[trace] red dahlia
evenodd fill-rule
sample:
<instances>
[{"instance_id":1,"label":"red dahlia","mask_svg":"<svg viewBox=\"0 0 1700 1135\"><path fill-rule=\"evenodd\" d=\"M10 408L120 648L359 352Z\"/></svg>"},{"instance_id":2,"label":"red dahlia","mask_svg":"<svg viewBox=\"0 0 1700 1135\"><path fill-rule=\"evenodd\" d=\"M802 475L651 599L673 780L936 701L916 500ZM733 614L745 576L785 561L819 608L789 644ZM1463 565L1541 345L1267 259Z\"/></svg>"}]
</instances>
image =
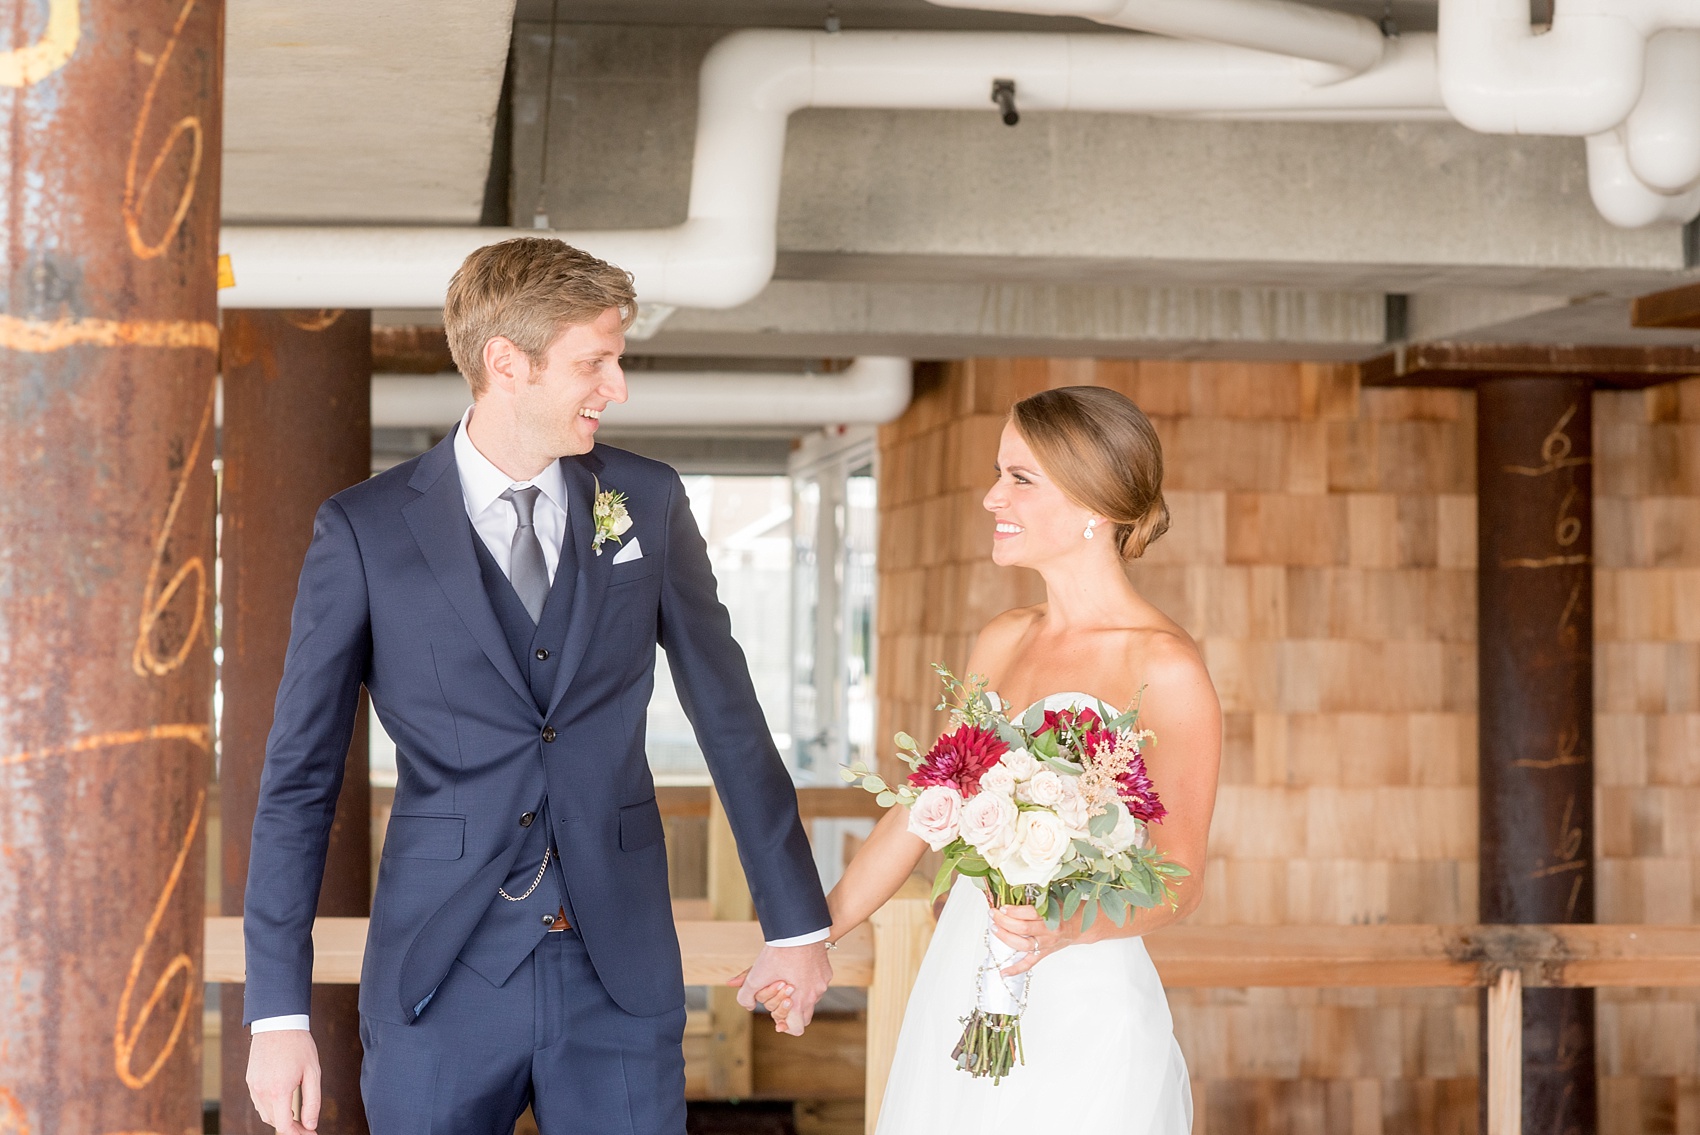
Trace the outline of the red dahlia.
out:
<instances>
[{"instance_id":1,"label":"red dahlia","mask_svg":"<svg viewBox=\"0 0 1700 1135\"><path fill-rule=\"evenodd\" d=\"M984 773L996 764L1009 747L990 729L964 725L954 732L941 736L909 779L910 785L923 788L938 785L946 785L956 788L965 799L978 794L980 780Z\"/></svg>"}]
</instances>

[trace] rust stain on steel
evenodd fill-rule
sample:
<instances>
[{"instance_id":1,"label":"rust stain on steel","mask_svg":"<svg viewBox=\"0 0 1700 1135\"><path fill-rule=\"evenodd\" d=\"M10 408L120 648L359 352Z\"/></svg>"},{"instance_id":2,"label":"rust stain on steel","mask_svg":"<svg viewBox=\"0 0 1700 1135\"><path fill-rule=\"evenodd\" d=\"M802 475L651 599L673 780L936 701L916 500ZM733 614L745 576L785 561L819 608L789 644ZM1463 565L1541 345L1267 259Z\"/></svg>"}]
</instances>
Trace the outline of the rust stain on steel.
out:
<instances>
[{"instance_id":1,"label":"rust stain on steel","mask_svg":"<svg viewBox=\"0 0 1700 1135\"><path fill-rule=\"evenodd\" d=\"M221 779L221 906L226 915L241 915L253 822L265 747L289 636L292 605L315 514L325 499L371 474L370 392L372 337L370 311L233 310L226 313L223 512L224 700ZM317 914L322 917L365 917L370 910L370 793L364 713L358 718L333 825ZM361 1054L356 985L315 985L310 1014L323 1070L323 1127L344 1135L366 1131L358 1080ZM224 1092L220 1123L228 1135L268 1132L248 1099L244 1075L248 1050L241 985L222 986Z\"/></svg>"},{"instance_id":2,"label":"rust stain on steel","mask_svg":"<svg viewBox=\"0 0 1700 1135\"><path fill-rule=\"evenodd\" d=\"M1584 378L1534 376L1485 380L1477 388L1479 586L1480 918L1483 923L1586 923L1594 921L1593 817L1593 571L1591 417L1592 382ZM1532 988L1524 991L1524 1129L1534 1131L1595 1130L1594 991L1586 989ZM1513 925L1483 940L1484 965L1507 966L1524 943ZM1524 969L1530 984L1547 984L1552 972L1542 962Z\"/></svg>"},{"instance_id":3,"label":"rust stain on steel","mask_svg":"<svg viewBox=\"0 0 1700 1135\"><path fill-rule=\"evenodd\" d=\"M212 556L213 489L208 418L216 372L216 262L223 14L222 0L134 0L121 4L2 0L0 18L10 49L0 59L0 511L0 1055L0 1133L181 1132L200 1128L200 1016L205 827L201 815L210 762L211 613L205 578Z\"/></svg>"}]
</instances>

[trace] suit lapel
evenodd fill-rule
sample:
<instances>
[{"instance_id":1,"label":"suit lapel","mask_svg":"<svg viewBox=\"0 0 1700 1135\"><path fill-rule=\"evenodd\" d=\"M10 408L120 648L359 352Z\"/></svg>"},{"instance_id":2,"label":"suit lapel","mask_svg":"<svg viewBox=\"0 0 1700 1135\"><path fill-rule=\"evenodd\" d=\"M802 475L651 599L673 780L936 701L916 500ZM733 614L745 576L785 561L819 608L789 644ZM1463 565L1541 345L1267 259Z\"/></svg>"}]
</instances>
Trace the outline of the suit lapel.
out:
<instances>
[{"instance_id":1,"label":"suit lapel","mask_svg":"<svg viewBox=\"0 0 1700 1135\"><path fill-rule=\"evenodd\" d=\"M545 716L552 716L562 700L585 655L598 619L602 599L608 583L611 556L597 557L593 551L594 526L593 511L597 480L603 464L593 450L589 454L561 459L569 499L568 518L576 573L570 617L561 650L561 664ZM557 569L557 575L566 570L568 565L564 561Z\"/></svg>"},{"instance_id":2,"label":"suit lapel","mask_svg":"<svg viewBox=\"0 0 1700 1135\"><path fill-rule=\"evenodd\" d=\"M402 508L402 515L441 588L475 641L508 683L528 705L536 706L533 694L520 671L484 587L472 541L477 538L469 520L453 458L454 431L421 460L409 485L423 494Z\"/></svg>"}]
</instances>

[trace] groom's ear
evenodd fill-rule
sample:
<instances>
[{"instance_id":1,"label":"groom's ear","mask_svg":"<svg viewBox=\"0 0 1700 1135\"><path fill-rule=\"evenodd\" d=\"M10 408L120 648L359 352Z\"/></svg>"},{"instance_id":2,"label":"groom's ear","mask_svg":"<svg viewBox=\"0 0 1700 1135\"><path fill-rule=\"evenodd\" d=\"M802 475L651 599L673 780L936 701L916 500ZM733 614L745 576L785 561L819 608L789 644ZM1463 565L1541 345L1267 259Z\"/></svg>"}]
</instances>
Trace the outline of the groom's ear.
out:
<instances>
[{"instance_id":1,"label":"groom's ear","mask_svg":"<svg viewBox=\"0 0 1700 1135\"><path fill-rule=\"evenodd\" d=\"M488 385L501 388L504 392L511 395L529 380L532 367L528 356L510 339L500 335L489 338L484 345L482 359Z\"/></svg>"}]
</instances>

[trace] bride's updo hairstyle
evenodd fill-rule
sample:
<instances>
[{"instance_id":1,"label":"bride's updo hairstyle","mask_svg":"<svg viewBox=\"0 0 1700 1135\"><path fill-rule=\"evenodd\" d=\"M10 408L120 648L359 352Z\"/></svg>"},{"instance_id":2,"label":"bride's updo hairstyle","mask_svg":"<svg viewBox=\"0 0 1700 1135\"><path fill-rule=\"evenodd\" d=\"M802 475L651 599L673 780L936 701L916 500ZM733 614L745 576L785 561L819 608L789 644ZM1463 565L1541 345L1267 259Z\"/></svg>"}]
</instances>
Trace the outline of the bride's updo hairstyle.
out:
<instances>
[{"instance_id":1,"label":"bride's updo hairstyle","mask_svg":"<svg viewBox=\"0 0 1700 1135\"><path fill-rule=\"evenodd\" d=\"M1073 386L1046 390L1015 403L1009 418L1045 470L1069 499L1114 523L1118 550L1124 560L1135 559L1169 528L1170 516L1162 494L1163 460L1159 439L1148 417L1126 396L1103 387Z\"/></svg>"}]
</instances>

